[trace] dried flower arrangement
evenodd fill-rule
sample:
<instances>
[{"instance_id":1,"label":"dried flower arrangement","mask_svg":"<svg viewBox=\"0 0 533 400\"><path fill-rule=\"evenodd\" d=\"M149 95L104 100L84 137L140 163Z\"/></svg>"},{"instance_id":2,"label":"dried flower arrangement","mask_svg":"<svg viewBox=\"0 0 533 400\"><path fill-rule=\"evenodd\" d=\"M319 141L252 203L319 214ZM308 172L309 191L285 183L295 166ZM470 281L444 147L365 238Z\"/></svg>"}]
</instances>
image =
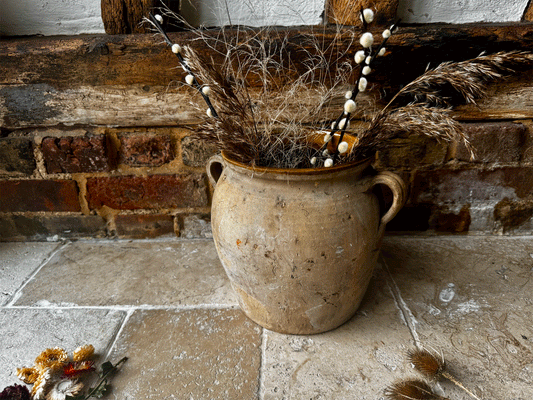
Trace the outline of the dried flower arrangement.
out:
<instances>
[{"instance_id":1,"label":"dried flower arrangement","mask_svg":"<svg viewBox=\"0 0 533 400\"><path fill-rule=\"evenodd\" d=\"M310 36L304 41L306 46L290 43L286 34L272 28L227 35L222 28L216 37L198 29L193 31L215 52L223 56L223 62L217 66L213 60L207 60L189 46L173 43L162 28L163 16L150 14L149 21L177 56L181 66L186 72L185 82L198 91L208 107L196 104L203 123L192 133L192 138L213 143L230 158L248 165L279 168L300 168L329 167L335 164L352 162L372 157L377 151L390 145L390 140L402 134L423 135L440 140L462 142L474 155L461 126L449 113L459 97L465 103L473 103L484 94L488 83L513 72L513 66L533 62L533 54L526 52L513 51L480 56L467 61L443 63L425 73L401 89L386 106L374 115L367 125L350 128L350 120L364 117L358 108L357 95L367 90L374 60L386 53L385 44L396 29L397 23L382 32L381 43L376 46L374 37L367 27L374 19L374 11L364 8L361 12L362 35L338 27L335 36L327 46ZM335 118L331 112L332 107L345 95L343 111ZM355 52L354 63L347 58L357 44L363 48ZM248 81L259 81L260 90L251 90ZM296 64L305 66L305 72L296 75ZM179 18L167 10L162 10L166 18ZM313 93L314 102L304 102L305 95ZM301 54L298 60L291 59L290 54ZM352 87L347 90L346 85L353 81ZM344 140L346 134L353 139Z\"/></svg>"},{"instance_id":2,"label":"dried flower arrangement","mask_svg":"<svg viewBox=\"0 0 533 400\"><path fill-rule=\"evenodd\" d=\"M102 364L98 377L98 382L95 387L89 389L86 394L82 393L84 385L79 379L96 370L92 359L94 355L94 347L90 345L85 345L77 348L70 359L66 350L58 347L46 349L36 359L33 367L17 368L17 375L24 383L33 385L31 391L25 386L15 384L4 389L0 394L0 399L19 400L86 400L92 397L101 398L109 388L108 378L117 371L127 358L123 358L114 365L109 361Z\"/></svg>"}]
</instances>

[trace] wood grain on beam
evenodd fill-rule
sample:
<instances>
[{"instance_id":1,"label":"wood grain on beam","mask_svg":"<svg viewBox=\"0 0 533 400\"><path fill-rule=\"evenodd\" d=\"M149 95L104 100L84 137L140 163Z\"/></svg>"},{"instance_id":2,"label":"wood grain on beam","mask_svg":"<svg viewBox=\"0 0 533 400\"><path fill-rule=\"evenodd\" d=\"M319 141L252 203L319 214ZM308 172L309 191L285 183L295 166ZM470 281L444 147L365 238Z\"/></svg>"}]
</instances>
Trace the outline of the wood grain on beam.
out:
<instances>
[{"instance_id":1,"label":"wood grain on beam","mask_svg":"<svg viewBox=\"0 0 533 400\"><path fill-rule=\"evenodd\" d=\"M70 125L77 124L132 126L167 125L195 123L192 106L188 105L190 93L175 84L183 81L184 73L177 65L177 59L158 38L148 34L133 35L93 35L70 37L13 38L0 41L0 126L9 129L36 126ZM425 70L427 65L435 66L442 61L469 59L485 50L489 53L501 50L533 49L533 24L521 24L461 25L430 25L403 27L390 40L387 55L377 60L371 78L373 89L369 94L377 99L386 98ZM480 107L461 107L457 114L460 119L502 119L533 118L533 74L531 69L517 78L499 83L491 89L491 97L480 103ZM312 34L327 43L335 32L323 28L316 32L306 29L285 29L293 43L305 44L305 34ZM221 61L220 56L199 40L191 44L216 63ZM175 33L170 36L178 43L191 43L192 33ZM252 34L240 31L239 35ZM225 34L236 34L235 30Z\"/></svg>"}]
</instances>

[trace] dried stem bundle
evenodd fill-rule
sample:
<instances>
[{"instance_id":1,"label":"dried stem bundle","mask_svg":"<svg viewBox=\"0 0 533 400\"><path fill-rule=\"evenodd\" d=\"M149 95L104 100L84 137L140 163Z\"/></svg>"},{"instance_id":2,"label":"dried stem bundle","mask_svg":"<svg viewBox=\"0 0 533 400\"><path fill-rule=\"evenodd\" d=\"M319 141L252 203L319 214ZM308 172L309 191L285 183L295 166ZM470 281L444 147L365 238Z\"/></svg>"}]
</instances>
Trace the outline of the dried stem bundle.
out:
<instances>
[{"instance_id":1,"label":"dried stem bundle","mask_svg":"<svg viewBox=\"0 0 533 400\"><path fill-rule=\"evenodd\" d=\"M392 139L404 134L425 136L439 140L463 142L473 157L474 153L460 124L450 116L450 110L458 97L471 104L484 95L487 83L513 72L513 67L533 63L533 54L526 52L502 52L459 62L446 62L420 76L400 90L385 107L372 118L369 128L356 132L348 130L350 119L361 114L355 101L356 95L366 89L374 58L385 53L384 44L395 29L396 24L383 31L383 41L372 50L374 39L370 32L366 32L357 40L357 35L351 30L338 27L331 40L326 43L318 40L314 34L299 34L299 42L292 41L288 32L267 27L258 30L242 29L227 35L224 27L215 34L194 28L197 38L223 59L218 64L212 59L205 59L188 46L172 45L164 34L165 40L180 57L180 62L188 74L185 81L198 90L209 107L206 114L204 106L197 106L203 121L191 138L214 143L230 158L250 165L281 168L305 168L317 165L329 166L336 162L350 162L370 157L377 151L389 147ZM333 106L345 95L344 112L335 119L331 112ZM341 142L345 132L357 136L357 143L347 152L347 143ZM374 17L373 12L369 9L360 11L364 30ZM318 131L324 134L324 145L318 145L309 138L316 137ZM355 53L355 65L349 60L353 47L360 44L364 48ZM346 84L355 79L354 89L345 93ZM336 149L332 156L326 149L331 141ZM399 100L409 98L411 103L402 105ZM335 132L340 132L339 141L334 140ZM258 87L250 88L248 82L255 82ZM313 102L304 100L312 93ZM152 24L161 32L156 20ZM302 64L305 72L300 73Z\"/></svg>"}]
</instances>

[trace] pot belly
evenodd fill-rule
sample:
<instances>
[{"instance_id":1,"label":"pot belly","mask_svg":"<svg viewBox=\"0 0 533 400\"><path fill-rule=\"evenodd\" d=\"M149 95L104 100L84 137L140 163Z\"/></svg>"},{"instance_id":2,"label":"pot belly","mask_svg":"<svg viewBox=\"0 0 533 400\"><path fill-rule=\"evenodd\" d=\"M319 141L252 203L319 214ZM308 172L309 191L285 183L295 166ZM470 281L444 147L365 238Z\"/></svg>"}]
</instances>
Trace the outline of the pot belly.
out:
<instances>
[{"instance_id":1,"label":"pot belly","mask_svg":"<svg viewBox=\"0 0 533 400\"><path fill-rule=\"evenodd\" d=\"M220 259L239 299L240 306L251 319L269 329L283 333L306 334L323 332L337 327L353 316L359 305L368 285L379 250L380 237L378 237L379 209L376 198L371 193L355 192L351 186L349 190L326 188L306 188L299 185L279 185L270 190L263 187L252 191L249 183L241 187L219 181L215 192L212 208L213 235Z\"/></svg>"}]
</instances>

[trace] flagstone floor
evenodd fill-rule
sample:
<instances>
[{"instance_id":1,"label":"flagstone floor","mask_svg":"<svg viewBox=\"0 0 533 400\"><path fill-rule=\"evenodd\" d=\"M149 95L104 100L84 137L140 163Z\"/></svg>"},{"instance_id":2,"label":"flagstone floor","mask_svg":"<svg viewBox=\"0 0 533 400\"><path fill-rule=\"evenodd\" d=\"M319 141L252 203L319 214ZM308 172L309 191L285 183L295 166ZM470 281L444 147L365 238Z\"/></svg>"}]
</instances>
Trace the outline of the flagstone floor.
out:
<instances>
[{"instance_id":1,"label":"flagstone floor","mask_svg":"<svg viewBox=\"0 0 533 400\"><path fill-rule=\"evenodd\" d=\"M407 350L422 346L441 351L447 361L447 368L482 400L533 400L533 237L462 236L458 237L387 237L374 276L361 308L349 322L334 331L318 335L296 336L280 334L264 329L247 319L240 310L211 240L87 241L56 243L0 243L0 389L18 382L15 368L32 365L35 358L44 348L59 346L71 351L79 345L90 343L94 345L100 361L129 358L114 379L108 399L257 399L263 400L286 399L339 399L375 400L384 399L383 389L398 379L419 376L405 358ZM469 399L468 395L446 380L434 385L436 392L450 399Z\"/></svg>"}]
</instances>

